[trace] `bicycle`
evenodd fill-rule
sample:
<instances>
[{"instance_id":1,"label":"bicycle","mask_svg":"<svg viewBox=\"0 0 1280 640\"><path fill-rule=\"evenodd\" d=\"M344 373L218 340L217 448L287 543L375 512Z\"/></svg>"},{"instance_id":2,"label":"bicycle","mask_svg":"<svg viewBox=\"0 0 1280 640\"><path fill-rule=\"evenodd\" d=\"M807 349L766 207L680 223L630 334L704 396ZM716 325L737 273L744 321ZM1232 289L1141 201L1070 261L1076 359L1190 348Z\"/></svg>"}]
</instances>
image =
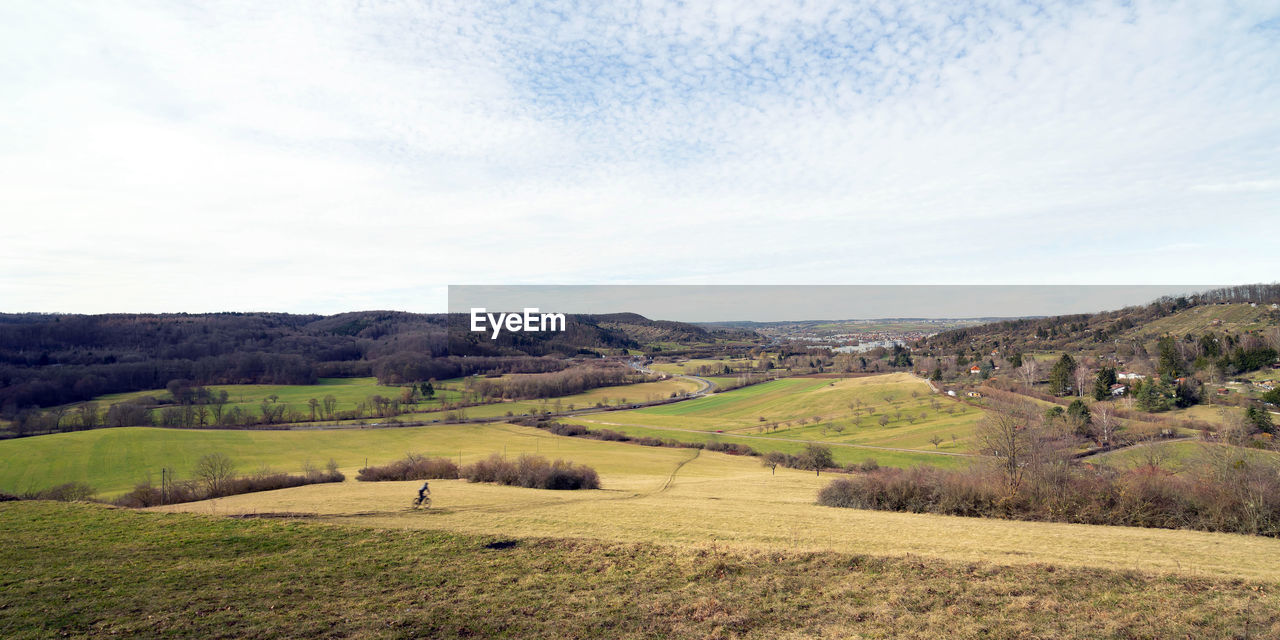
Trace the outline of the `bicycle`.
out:
<instances>
[{"instance_id":1,"label":"bicycle","mask_svg":"<svg viewBox=\"0 0 1280 640\"><path fill-rule=\"evenodd\" d=\"M429 509L431 504L431 498L428 494L428 496L423 496L419 498L415 498L412 502L413 509Z\"/></svg>"}]
</instances>

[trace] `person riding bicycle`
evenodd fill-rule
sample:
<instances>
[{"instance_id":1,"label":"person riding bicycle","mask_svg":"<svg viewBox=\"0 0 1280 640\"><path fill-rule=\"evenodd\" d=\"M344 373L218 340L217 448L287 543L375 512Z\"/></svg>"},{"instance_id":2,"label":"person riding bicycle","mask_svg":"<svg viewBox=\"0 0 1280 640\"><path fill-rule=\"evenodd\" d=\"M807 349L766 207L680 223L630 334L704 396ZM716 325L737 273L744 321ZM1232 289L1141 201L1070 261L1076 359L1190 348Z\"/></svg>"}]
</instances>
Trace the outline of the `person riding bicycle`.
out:
<instances>
[{"instance_id":1,"label":"person riding bicycle","mask_svg":"<svg viewBox=\"0 0 1280 640\"><path fill-rule=\"evenodd\" d=\"M425 481L418 491L418 497L414 504L419 506L429 500L430 491L428 482Z\"/></svg>"}]
</instances>

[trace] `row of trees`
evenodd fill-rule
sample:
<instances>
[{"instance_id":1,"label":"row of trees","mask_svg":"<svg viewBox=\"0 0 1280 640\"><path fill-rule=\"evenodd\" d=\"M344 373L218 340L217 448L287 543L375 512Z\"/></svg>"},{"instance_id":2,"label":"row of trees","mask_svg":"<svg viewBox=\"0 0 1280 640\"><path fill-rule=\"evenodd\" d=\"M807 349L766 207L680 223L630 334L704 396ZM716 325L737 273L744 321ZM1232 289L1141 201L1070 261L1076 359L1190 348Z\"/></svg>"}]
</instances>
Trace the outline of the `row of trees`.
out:
<instances>
[{"instance_id":1,"label":"row of trees","mask_svg":"<svg viewBox=\"0 0 1280 640\"><path fill-rule=\"evenodd\" d=\"M596 388L632 384L658 379L621 364L606 365L582 365L556 372L524 375L498 379L468 379L467 388L482 398L495 399L528 399L560 397L579 393Z\"/></svg>"}]
</instances>

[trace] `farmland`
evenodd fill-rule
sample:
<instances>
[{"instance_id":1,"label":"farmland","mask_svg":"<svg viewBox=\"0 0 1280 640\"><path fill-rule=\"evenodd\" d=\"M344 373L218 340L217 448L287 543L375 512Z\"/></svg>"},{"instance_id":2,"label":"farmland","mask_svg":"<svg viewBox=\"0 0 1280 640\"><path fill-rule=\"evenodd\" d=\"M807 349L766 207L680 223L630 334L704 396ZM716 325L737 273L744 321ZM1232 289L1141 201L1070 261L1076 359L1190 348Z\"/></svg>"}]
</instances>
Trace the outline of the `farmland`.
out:
<instances>
[{"instance_id":1,"label":"farmland","mask_svg":"<svg viewBox=\"0 0 1280 640\"><path fill-rule=\"evenodd\" d=\"M773 637L802 628L819 635L922 636L1118 635L1136 637L1229 635L1247 627L1260 636L1280 631L1271 593L1280 585L1280 539L1230 534L972 518L820 507L814 497L833 475L763 467L755 457L557 436L536 428L503 424L276 431L133 428L102 429L0 442L0 490L18 491L76 479L111 495L169 466L184 478L204 453L226 453L243 473L265 466L288 471L334 458L349 480L129 512L90 505L0 503L0 523L15 541L0 552L10 570L0 581L0 632L7 637L42 636L57 628L75 636L110 634L351 636L580 635ZM742 441L760 449L797 450L810 440L830 443L838 458L874 457L883 464L970 465L969 453L980 409L938 411L933 400L960 407L910 375L858 378L789 378L667 406L580 416L573 420L599 428L620 420L651 426L608 426L631 433L701 441ZM466 463L494 453L535 453L591 466L601 473L601 490L550 491L434 479L431 510L409 509L418 482L357 482L349 477L365 463L386 463L408 452L446 456ZM963 434L931 454L927 433ZM290 522L239 521L224 516L265 516L285 513ZM930 414L914 424L892 416L918 409ZM896 443L901 450L869 449L869 443ZM175 584L198 594L178 599ZM66 541L55 547L42 542L57 535Z\"/></svg>"},{"instance_id":2,"label":"farmland","mask_svg":"<svg viewBox=\"0 0 1280 640\"><path fill-rule=\"evenodd\" d=\"M308 401L312 399L321 400L327 396L333 396L337 400L336 412L353 411L372 396L399 397L402 391L402 387L379 385L374 377L358 378L322 378L314 385L214 385L207 388L213 392L226 391L228 395L227 410L237 407L251 415L261 415L261 406L263 402L286 405L294 411L309 414ZM172 396L165 388L135 392L105 395L93 399L102 407L116 403L150 398L169 400ZM420 411L439 409L443 402L457 401L461 396L460 392L447 388L440 388L431 400L420 399L414 407Z\"/></svg>"},{"instance_id":3,"label":"farmland","mask_svg":"<svg viewBox=\"0 0 1280 640\"><path fill-rule=\"evenodd\" d=\"M974 431L981 418L981 410L933 393L925 381L906 374L841 379L790 377L671 405L574 418L577 423L596 425L642 436L664 431L665 437L688 438L691 431L713 434L727 442L742 441L767 451L766 443L781 440L867 446L928 452L965 453L972 449ZM836 454L854 455L841 447Z\"/></svg>"},{"instance_id":4,"label":"farmland","mask_svg":"<svg viewBox=\"0 0 1280 640\"><path fill-rule=\"evenodd\" d=\"M610 406L659 401L669 398L674 394L684 394L696 391L700 385L696 382L681 378L671 378L666 380L592 389L582 393L557 398L515 401L468 407L464 410L466 417L498 417L510 414L515 416L547 412L589 408L599 405Z\"/></svg>"},{"instance_id":5,"label":"farmland","mask_svg":"<svg viewBox=\"0 0 1280 640\"><path fill-rule=\"evenodd\" d=\"M262 415L262 405L267 402L282 414L284 422L307 421L310 417L309 400L321 401L329 395L335 399L334 413L353 412L373 397L398 398L407 387L379 385L374 377L361 378L322 378L316 385L218 385L207 387L213 393L224 391L228 394L224 409L225 413L237 408L254 418ZM528 414L594 407L598 405L610 406L658 401L697 390L701 386L696 382L682 377L665 380L599 388L559 398L513 401L466 407L461 414L470 418ZM432 399L415 398L413 403L402 405L402 410L410 414L428 414L446 409L445 403L456 403L463 399L467 389L466 378L456 378L437 382ZM173 396L165 388L135 392L104 395L94 399L100 412L112 404L136 401L172 402ZM359 423L364 419L335 422ZM429 418L442 419L441 414ZM82 403L66 406L71 409Z\"/></svg>"},{"instance_id":6,"label":"farmland","mask_svg":"<svg viewBox=\"0 0 1280 640\"><path fill-rule=\"evenodd\" d=\"M746 359L709 359L704 358L684 360L675 362L657 362L647 366L651 370L672 375L724 375L724 368L729 367L731 371L753 367L753 361Z\"/></svg>"},{"instance_id":7,"label":"farmland","mask_svg":"<svg viewBox=\"0 0 1280 640\"><path fill-rule=\"evenodd\" d=\"M72 481L88 483L107 496L123 492L149 477L158 482L161 467L173 468L179 477L187 477L198 459L209 452L228 454L242 472L251 473L265 466L278 471L298 471L307 461L318 466L333 458L344 472L353 475L368 459L371 464L384 463L410 452L445 456L465 462L494 453L540 453L551 456L571 457L583 451L597 451L606 444L583 439L552 438L542 431L505 425L455 425L426 427L273 431L253 430L189 430L140 427L106 429L0 441L0 491L20 492ZM659 465L683 455L684 451L663 449L644 457ZM609 450L636 456L649 450L631 446Z\"/></svg>"},{"instance_id":8,"label":"farmland","mask_svg":"<svg viewBox=\"0 0 1280 640\"><path fill-rule=\"evenodd\" d=\"M602 490L574 492L543 491L454 481L432 481L434 503L429 513L406 508L416 486L415 482L345 483L243 495L156 509L218 515L273 512L314 513L322 521L387 529L436 529L468 534L589 539L628 543L653 542L681 546L715 545L742 550L830 551L900 557L906 555L971 562L993 560L1006 564L1051 563L1064 566L1181 571L1280 580L1280 540L1199 532L1008 521L818 507L813 504L817 490L830 479L807 472L779 469L773 474L754 459L715 453L574 440L552 454L596 467L601 472ZM537 430L513 428L513 435L544 440L543 452L560 438Z\"/></svg>"}]
</instances>

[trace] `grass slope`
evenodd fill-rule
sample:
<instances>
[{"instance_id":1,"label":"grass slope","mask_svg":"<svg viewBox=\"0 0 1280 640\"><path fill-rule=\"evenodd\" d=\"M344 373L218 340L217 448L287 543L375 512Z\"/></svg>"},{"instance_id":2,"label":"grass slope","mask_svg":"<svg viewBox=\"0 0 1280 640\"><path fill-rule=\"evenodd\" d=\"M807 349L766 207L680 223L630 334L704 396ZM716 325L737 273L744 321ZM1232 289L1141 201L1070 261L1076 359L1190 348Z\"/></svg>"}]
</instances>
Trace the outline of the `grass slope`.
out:
<instances>
[{"instance_id":1,"label":"grass slope","mask_svg":"<svg viewBox=\"0 0 1280 640\"><path fill-rule=\"evenodd\" d=\"M549 399L506 402L464 408L464 414L468 417L501 417L510 412L515 416L560 410L580 409L593 407L598 404L612 406L656 401L668 398L674 393L692 393L702 386L691 380L674 378L660 381L598 388L578 394Z\"/></svg>"},{"instance_id":2,"label":"grass slope","mask_svg":"<svg viewBox=\"0 0 1280 640\"><path fill-rule=\"evenodd\" d=\"M1180 337L1189 333L1198 335L1211 331L1221 333L1228 330L1234 332L1256 330L1274 324L1268 319L1271 310L1268 305L1251 306L1247 304L1224 304L1222 305L1205 305L1188 308L1150 322L1142 326L1131 329L1124 334L1125 337L1136 338L1151 337L1170 334Z\"/></svg>"},{"instance_id":3,"label":"grass slope","mask_svg":"<svg viewBox=\"0 0 1280 640\"><path fill-rule=\"evenodd\" d=\"M1196 458L1206 456L1213 458L1225 457L1231 460L1252 459L1280 460L1280 453L1234 446L1227 444L1188 440L1166 442L1156 442L1137 445L1088 457L1088 461L1099 464L1104 464L1119 468L1131 468L1156 462L1163 468L1177 471Z\"/></svg>"},{"instance_id":4,"label":"grass slope","mask_svg":"<svg viewBox=\"0 0 1280 640\"><path fill-rule=\"evenodd\" d=\"M321 378L317 385L215 385L207 388L215 391L226 390L229 395L228 410L236 405L253 415L259 415L262 401L273 395L277 396L277 402L288 404L290 408L309 415L308 400L314 398L319 401L328 395L333 395L338 402L337 409L341 411L355 410L358 404L375 395L391 398L398 398L402 391L401 387L379 385L375 377L360 378ZM172 398L166 389L104 395L94 399L102 408L119 402L146 397L165 399ZM460 394L450 390L438 390L433 401L421 401L417 406L422 410L440 407L442 401L456 401Z\"/></svg>"},{"instance_id":5,"label":"grass slope","mask_svg":"<svg viewBox=\"0 0 1280 640\"><path fill-rule=\"evenodd\" d=\"M602 490L556 492L453 481L432 481L434 506L427 513L407 508L418 482L348 483L310 486L165 507L160 510L218 515L279 512L310 513L330 522L390 529L433 529L465 534L568 538L626 543L658 543L693 547L710 544L743 551L836 552L968 562L990 561L1006 564L1050 563L1062 566L1181 572L1280 580L1280 539L1186 531L1029 522L819 507L815 495L832 477L782 469L772 474L754 459L707 452L643 447L618 443L597 443L596 450L577 450L568 458L596 467L601 473Z\"/></svg>"},{"instance_id":6,"label":"grass slope","mask_svg":"<svg viewBox=\"0 0 1280 640\"><path fill-rule=\"evenodd\" d=\"M588 455L605 469L621 465L631 472L653 466L657 475L666 473L667 463L688 454L677 449L652 450L634 446L621 447L591 440L552 437L540 430L500 425L455 425L411 428L273 431L229 430L185 430L138 427L97 430L0 441L0 491L20 492L72 481L85 482L107 495L122 493L149 476L158 483L162 466L172 468L185 479L200 456L217 451L230 455L241 472L252 472L264 466L283 471L297 471L307 460L319 467L332 457L349 476L368 460L371 464L386 463L409 452L446 456L466 462L497 452L515 454L527 452L571 459Z\"/></svg>"},{"instance_id":7,"label":"grass slope","mask_svg":"<svg viewBox=\"0 0 1280 640\"><path fill-rule=\"evenodd\" d=\"M0 525L11 540L0 548L0 635L9 638L140 636L192 638L289 637L305 638L604 637L645 638L913 637L990 638L1053 637L1275 637L1280 634L1280 613L1274 602L1275 583L1026 565L1015 567L871 557L837 553L748 552L706 546L691 548L530 538L495 550L495 538L422 531L410 532L127 512L89 506L42 503L0 503Z\"/></svg>"},{"instance_id":8,"label":"grass slope","mask_svg":"<svg viewBox=\"0 0 1280 640\"><path fill-rule=\"evenodd\" d=\"M691 435L687 431L712 433L727 442L744 442L762 450L797 450L809 441L935 452L967 453L972 447L975 428L983 415L980 410L933 393L925 381L905 373L846 379L786 378L672 405L577 418L577 422L599 425L637 435L656 435L692 441L704 441L711 436ZM909 464L933 460L942 456L909 454ZM855 461L870 455L843 450L843 461ZM873 408L875 413L858 416L858 409ZM776 422L785 423L774 431L766 425ZM879 425L881 415L890 417L888 425ZM936 448L931 441L935 436L942 439ZM780 440L793 440L795 444L776 444ZM937 464L948 465L956 461L940 460Z\"/></svg>"}]
</instances>

